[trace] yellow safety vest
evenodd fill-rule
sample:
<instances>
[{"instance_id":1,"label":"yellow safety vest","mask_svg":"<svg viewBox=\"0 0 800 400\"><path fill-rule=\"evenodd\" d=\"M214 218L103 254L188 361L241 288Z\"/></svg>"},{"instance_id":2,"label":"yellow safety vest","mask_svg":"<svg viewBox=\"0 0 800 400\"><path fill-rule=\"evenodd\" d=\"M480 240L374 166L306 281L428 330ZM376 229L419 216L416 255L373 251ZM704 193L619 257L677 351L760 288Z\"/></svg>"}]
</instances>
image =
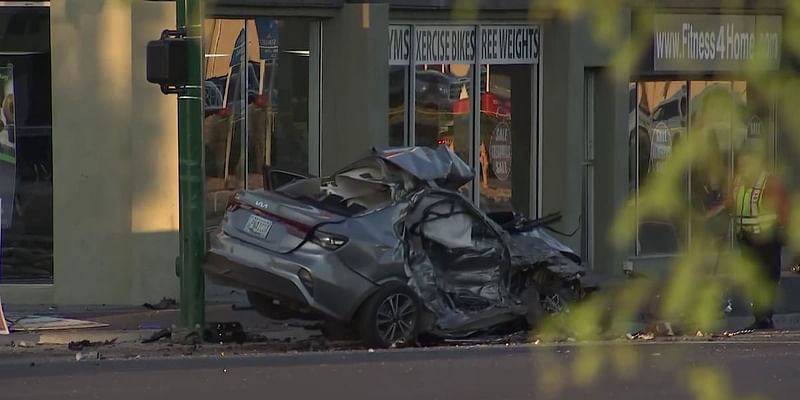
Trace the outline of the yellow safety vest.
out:
<instances>
[{"instance_id":1,"label":"yellow safety vest","mask_svg":"<svg viewBox=\"0 0 800 400\"><path fill-rule=\"evenodd\" d=\"M735 195L736 201L734 213L734 223L737 232L743 232L756 234L767 233L776 227L777 219L777 214L772 210L765 210L763 206L763 194L769 175L763 172L759 178L753 186L747 186L742 184L738 178L735 184Z\"/></svg>"}]
</instances>

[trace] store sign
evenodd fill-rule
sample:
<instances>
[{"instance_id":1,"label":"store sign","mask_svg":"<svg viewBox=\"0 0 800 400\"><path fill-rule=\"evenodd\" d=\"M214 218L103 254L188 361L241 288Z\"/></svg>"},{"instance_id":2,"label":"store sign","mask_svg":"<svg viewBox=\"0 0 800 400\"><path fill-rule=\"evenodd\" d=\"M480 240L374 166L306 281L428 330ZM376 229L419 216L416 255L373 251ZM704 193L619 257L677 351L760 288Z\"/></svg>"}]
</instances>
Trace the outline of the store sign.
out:
<instances>
[{"instance_id":1,"label":"store sign","mask_svg":"<svg viewBox=\"0 0 800 400\"><path fill-rule=\"evenodd\" d=\"M504 25L502 26L484 26L481 30L481 62L487 64L534 64L538 63L541 46L539 25Z\"/></svg>"},{"instance_id":2,"label":"store sign","mask_svg":"<svg viewBox=\"0 0 800 400\"><path fill-rule=\"evenodd\" d=\"M476 33L474 27L468 26L420 26L415 29L415 60L417 64L466 64L474 62L476 45L475 38Z\"/></svg>"},{"instance_id":3,"label":"store sign","mask_svg":"<svg viewBox=\"0 0 800 400\"><path fill-rule=\"evenodd\" d=\"M662 14L655 15L653 38L653 71L730 71L743 70L746 64L755 60L762 69L777 69L780 63L782 34L782 20L781 16Z\"/></svg>"},{"instance_id":4,"label":"store sign","mask_svg":"<svg viewBox=\"0 0 800 400\"><path fill-rule=\"evenodd\" d=\"M411 32L409 26L399 26L393 25L389 27L389 65L409 65L410 57L410 36Z\"/></svg>"},{"instance_id":5,"label":"store sign","mask_svg":"<svg viewBox=\"0 0 800 400\"><path fill-rule=\"evenodd\" d=\"M415 27L413 37L414 60L416 64L470 64L476 62L476 35L477 29L473 26L419 26ZM538 63L541 48L540 29L538 25L481 25L480 36L481 62L488 64L534 64ZM412 47L412 34L409 26L394 25L389 27L389 65L410 65Z\"/></svg>"},{"instance_id":6,"label":"store sign","mask_svg":"<svg viewBox=\"0 0 800 400\"><path fill-rule=\"evenodd\" d=\"M499 122L495 127L490 138L489 151L490 161L495 177L501 181L507 181L511 173L512 154L511 133L510 128L507 122Z\"/></svg>"}]
</instances>

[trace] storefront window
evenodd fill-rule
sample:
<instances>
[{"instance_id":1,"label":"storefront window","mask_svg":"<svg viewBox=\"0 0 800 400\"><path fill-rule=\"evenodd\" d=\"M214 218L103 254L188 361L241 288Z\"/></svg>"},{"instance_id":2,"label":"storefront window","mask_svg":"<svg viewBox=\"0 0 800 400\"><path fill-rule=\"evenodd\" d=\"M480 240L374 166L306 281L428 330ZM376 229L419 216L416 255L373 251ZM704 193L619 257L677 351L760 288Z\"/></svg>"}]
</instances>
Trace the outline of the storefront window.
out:
<instances>
[{"instance_id":1,"label":"storefront window","mask_svg":"<svg viewBox=\"0 0 800 400\"><path fill-rule=\"evenodd\" d=\"M633 83L631 87L630 152L631 166L629 175L632 179L637 202L637 211L641 206L639 196L640 190L669 160L680 141L691 135L693 143L701 145L704 151L703 161L692 166L682 187L678 188L684 195L689 209L701 215L722 201L727 185L733 178L733 163L737 151L747 135L760 134L774 139L774 131L757 132L764 126L773 126L769 105L766 112L759 112L754 104L748 104L748 84L744 81L693 80L689 81L648 81ZM690 245L692 224L699 223L721 243L732 242L730 221L724 217L709 221L692 221L688 219L667 220L639 214L636 249L638 255L673 254L683 246Z\"/></svg>"},{"instance_id":2,"label":"storefront window","mask_svg":"<svg viewBox=\"0 0 800 400\"><path fill-rule=\"evenodd\" d=\"M49 7L34 6L29 7L0 7L0 93L0 189L1 231L0 238L0 283L53 283L53 216L51 80Z\"/></svg>"},{"instance_id":3,"label":"storefront window","mask_svg":"<svg viewBox=\"0 0 800 400\"><path fill-rule=\"evenodd\" d=\"M639 141L633 148L638 151L637 157L636 196L639 205L639 190L663 169L681 141L685 139L688 131L688 87L686 81L651 81L638 83L637 94L639 101L644 103L643 109L653 110L649 116L648 131L647 135L639 134L635 139ZM668 219L655 217L648 215L640 215L636 247L638 254L669 254L674 253L687 243L689 235L689 221L681 219ZM689 192L689 176L687 175L685 182L675 189L684 195L688 206Z\"/></svg>"},{"instance_id":4,"label":"storefront window","mask_svg":"<svg viewBox=\"0 0 800 400\"><path fill-rule=\"evenodd\" d=\"M470 26L448 25L422 25L416 26L392 25L389 30L390 97L389 140L391 145L448 146L475 170L475 184L463 187L463 193L476 201L487 211L516 211L530 215L534 213L536 201L537 106L539 42L539 29L536 25ZM413 64L413 81L409 83L407 71Z\"/></svg>"},{"instance_id":5,"label":"storefront window","mask_svg":"<svg viewBox=\"0 0 800 400\"><path fill-rule=\"evenodd\" d=\"M389 128L389 146L403 146L405 143L407 125L406 120L407 116L405 104L407 103L408 81L408 66L390 66L389 87L389 116L388 120Z\"/></svg>"},{"instance_id":6,"label":"storefront window","mask_svg":"<svg viewBox=\"0 0 800 400\"><path fill-rule=\"evenodd\" d=\"M207 212L211 218L219 217L224 210L227 199L232 192L244 188L244 168L243 149L245 145L245 115L246 97L249 92L247 75L254 73L247 63L245 51L246 38L245 21L230 19L212 19L205 22L205 70L204 93L205 97L204 128L206 189L208 193Z\"/></svg>"},{"instance_id":7,"label":"storefront window","mask_svg":"<svg viewBox=\"0 0 800 400\"><path fill-rule=\"evenodd\" d=\"M534 109L532 86L533 68L525 64L505 65L483 65L481 76L481 131L479 155L480 164L479 175L481 190L481 206L490 211L509 211L527 208L530 191L530 182L534 182L531 172L531 148L536 142L532 140ZM512 118L512 109L528 111L519 113Z\"/></svg>"},{"instance_id":8,"label":"storefront window","mask_svg":"<svg viewBox=\"0 0 800 400\"><path fill-rule=\"evenodd\" d=\"M411 41L411 26L394 25L389 27L389 113L388 117L389 141L389 146L403 146L407 144L409 126L408 121L409 113L406 106L413 97L409 96L409 80Z\"/></svg>"},{"instance_id":9,"label":"storefront window","mask_svg":"<svg viewBox=\"0 0 800 400\"><path fill-rule=\"evenodd\" d=\"M312 87L312 75L320 73L312 61L318 59L318 48L312 48L313 34L318 31L318 23L298 18L281 18L259 17L252 19L211 19L206 21L205 118L207 213L211 225L221 216L228 198L237 189L260 189L264 187L264 174L267 167L305 175L318 173L311 165L316 163L318 155L312 157L316 135L308 135L312 128L310 114Z\"/></svg>"},{"instance_id":10,"label":"storefront window","mask_svg":"<svg viewBox=\"0 0 800 400\"><path fill-rule=\"evenodd\" d=\"M415 144L419 146L429 146L434 147L440 144L445 144L452 148L464 161L471 165L472 117L470 95L472 91L471 66L467 64L450 64L446 65L421 65L416 67L415 80Z\"/></svg>"}]
</instances>

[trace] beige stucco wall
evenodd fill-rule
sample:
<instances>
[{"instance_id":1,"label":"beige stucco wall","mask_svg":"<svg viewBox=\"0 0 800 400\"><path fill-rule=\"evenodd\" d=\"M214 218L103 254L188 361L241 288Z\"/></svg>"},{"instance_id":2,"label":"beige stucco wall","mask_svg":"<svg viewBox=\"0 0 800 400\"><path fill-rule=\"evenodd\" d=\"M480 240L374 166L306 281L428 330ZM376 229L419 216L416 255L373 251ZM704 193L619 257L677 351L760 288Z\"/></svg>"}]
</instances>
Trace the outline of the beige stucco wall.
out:
<instances>
[{"instance_id":1,"label":"beige stucco wall","mask_svg":"<svg viewBox=\"0 0 800 400\"><path fill-rule=\"evenodd\" d=\"M146 82L145 51L147 41L158 37L162 29L174 26L174 4L167 2L147 2L143 0L60 0L51 3L51 28L53 88L54 251L55 273L52 301L57 304L139 304L166 296L177 298L179 282L175 276L174 261L178 251L176 98L161 94L157 87ZM23 288L19 288L7 302L26 302Z\"/></svg>"}]
</instances>

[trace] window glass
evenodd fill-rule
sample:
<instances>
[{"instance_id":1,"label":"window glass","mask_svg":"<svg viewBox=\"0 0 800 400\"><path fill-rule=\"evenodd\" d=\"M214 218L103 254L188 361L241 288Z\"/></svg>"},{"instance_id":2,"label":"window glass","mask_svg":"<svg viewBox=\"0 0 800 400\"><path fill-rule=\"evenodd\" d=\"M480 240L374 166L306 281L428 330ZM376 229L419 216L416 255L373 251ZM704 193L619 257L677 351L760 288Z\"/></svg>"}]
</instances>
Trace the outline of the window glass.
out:
<instances>
[{"instance_id":1,"label":"window glass","mask_svg":"<svg viewBox=\"0 0 800 400\"><path fill-rule=\"evenodd\" d=\"M305 19L260 17L248 22L248 56L253 78L247 102L247 168L249 179L248 188L263 188L263 166L305 175L309 175L309 77L311 53L311 23Z\"/></svg>"},{"instance_id":2,"label":"window glass","mask_svg":"<svg viewBox=\"0 0 800 400\"><path fill-rule=\"evenodd\" d=\"M212 221L220 218L230 195L236 190L243 189L245 174L244 166L245 130L245 110L248 94L252 92L253 70L247 62L245 21L230 19L211 19L205 21L205 79L204 84L205 106L203 131L205 148L205 165L207 200L206 214Z\"/></svg>"},{"instance_id":3,"label":"window glass","mask_svg":"<svg viewBox=\"0 0 800 400\"><path fill-rule=\"evenodd\" d=\"M473 89L471 76L472 66L468 64L447 64L445 65L417 65L415 75L415 145L435 147L441 144L447 145L461 158L472 166L472 107L470 97ZM468 185L464 185L463 192L469 194Z\"/></svg>"},{"instance_id":4,"label":"window glass","mask_svg":"<svg viewBox=\"0 0 800 400\"><path fill-rule=\"evenodd\" d=\"M53 278L53 222L51 78L49 7L0 7L0 185L0 198L2 210L1 226L0 283L51 283Z\"/></svg>"},{"instance_id":5,"label":"window glass","mask_svg":"<svg viewBox=\"0 0 800 400\"><path fill-rule=\"evenodd\" d=\"M639 204L638 190L648 182L650 177L660 172L681 140L685 139L687 132L687 114L688 108L687 95L688 89L686 81L653 81L639 83L637 96L645 103L644 108L652 110L648 135L637 134L638 146L633 147L639 153L636 155L638 167L637 204ZM668 254L677 252L679 248L687 243L689 223L683 220L671 220L644 215L639 215L639 223L636 247L637 253L641 255L656 254ZM684 193L688 203L689 177L687 176L686 182L674 189Z\"/></svg>"},{"instance_id":6,"label":"window glass","mask_svg":"<svg viewBox=\"0 0 800 400\"><path fill-rule=\"evenodd\" d=\"M408 85L408 81L407 77L409 68L406 66L389 66L389 115L388 119L389 129L389 146L401 146L405 145L406 120L407 115L406 110Z\"/></svg>"},{"instance_id":7,"label":"window glass","mask_svg":"<svg viewBox=\"0 0 800 400\"><path fill-rule=\"evenodd\" d=\"M538 89L539 29L537 25L425 25L389 25L389 144L394 146L410 144L433 147L447 145L474 170L475 179L461 188L461 192L485 210L492 212L516 211L528 215L536 213L538 183L536 170ZM518 110L512 119L512 109ZM478 64L479 58L486 64Z\"/></svg>"},{"instance_id":8,"label":"window glass","mask_svg":"<svg viewBox=\"0 0 800 400\"><path fill-rule=\"evenodd\" d=\"M407 144L407 134L409 130L408 121L409 113L406 106L413 97L409 95L409 68L411 57L411 27L404 25L390 25L388 33L389 51L389 109L388 122L389 134L388 141L390 146L403 146Z\"/></svg>"},{"instance_id":9,"label":"window glass","mask_svg":"<svg viewBox=\"0 0 800 400\"><path fill-rule=\"evenodd\" d=\"M646 96L643 96L644 90L639 90L639 86L635 83L631 83L629 87L630 104L629 109L629 167L628 180L630 193L635 193L638 186L639 177L645 177L649 169L649 163L651 119L651 114Z\"/></svg>"},{"instance_id":10,"label":"window glass","mask_svg":"<svg viewBox=\"0 0 800 400\"><path fill-rule=\"evenodd\" d=\"M532 86L534 68L530 65L483 65L481 72L481 115L479 159L480 207L491 212L519 210L527 210L529 206L530 189L534 183L531 171L531 147L536 145L532 136L534 112ZM512 109L519 111L512 119Z\"/></svg>"},{"instance_id":11,"label":"window glass","mask_svg":"<svg viewBox=\"0 0 800 400\"><path fill-rule=\"evenodd\" d=\"M731 177L733 146L733 138L739 136L734 133L743 127L734 116L733 110L744 108L743 98L737 93L733 92L731 82L725 81L690 81L689 86L690 99L689 104L690 129L696 143L702 145L704 154L703 161L692 167L691 198L692 207L700 216L722 201L723 191ZM704 223L703 228L721 241L728 241L730 233L728 219L724 213L718 218Z\"/></svg>"},{"instance_id":12,"label":"window glass","mask_svg":"<svg viewBox=\"0 0 800 400\"><path fill-rule=\"evenodd\" d=\"M628 180L633 182L637 201L637 212L641 205L638 193L653 175L658 173L682 138L691 135L694 145L702 146L703 158L692 166L684 186L676 189L685 191L688 207L696 219L668 221L640 214L636 250L638 255L674 253L692 237L690 230L702 229L718 240L718 244L733 243L731 222L725 213L710 221L700 218L709 210L722 202L732 180L736 153L748 135L762 135L770 145L773 152L775 144L774 121L774 102L760 97L746 81L695 80L691 81L658 81L632 83L631 87L630 146L631 167ZM633 108L639 109L633 116ZM639 132L634 134L634 126Z\"/></svg>"},{"instance_id":13,"label":"window glass","mask_svg":"<svg viewBox=\"0 0 800 400\"><path fill-rule=\"evenodd\" d=\"M204 132L207 202L206 207L209 224L214 224L222 215L228 199L235 189L260 189L264 187L264 174L267 168L305 175L309 174L310 76L312 53L311 38L312 26L316 22L300 18L281 18L260 17L252 19L207 19L205 25L205 111Z\"/></svg>"}]
</instances>

